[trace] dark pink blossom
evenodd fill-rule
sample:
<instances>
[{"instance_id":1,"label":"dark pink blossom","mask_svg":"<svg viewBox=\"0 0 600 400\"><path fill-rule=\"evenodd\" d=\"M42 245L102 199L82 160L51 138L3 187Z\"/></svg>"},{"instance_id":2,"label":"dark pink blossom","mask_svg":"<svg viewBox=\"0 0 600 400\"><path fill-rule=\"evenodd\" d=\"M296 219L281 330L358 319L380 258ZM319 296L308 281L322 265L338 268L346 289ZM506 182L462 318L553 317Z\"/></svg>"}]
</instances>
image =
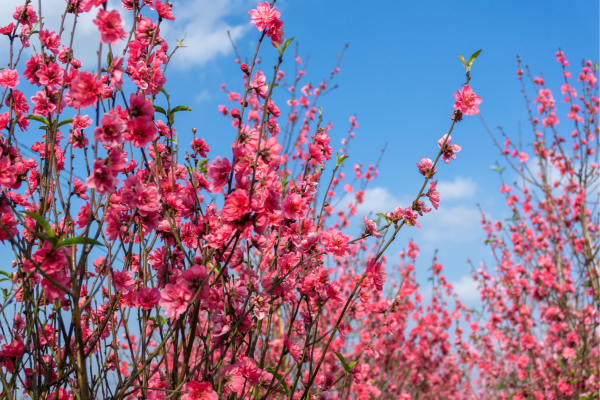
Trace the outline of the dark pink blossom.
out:
<instances>
[{"instance_id":1,"label":"dark pink blossom","mask_svg":"<svg viewBox=\"0 0 600 400\"><path fill-rule=\"evenodd\" d=\"M364 216L365 230L365 232L369 233L376 238L381 238L382 234L377 231L377 226L374 221L369 220L366 216Z\"/></svg>"},{"instance_id":2,"label":"dark pink blossom","mask_svg":"<svg viewBox=\"0 0 600 400\"><path fill-rule=\"evenodd\" d=\"M17 70L3 69L0 73L0 86L7 88L9 88L14 89L19 83L18 79L19 77Z\"/></svg>"},{"instance_id":3,"label":"dark pink blossom","mask_svg":"<svg viewBox=\"0 0 600 400\"><path fill-rule=\"evenodd\" d=\"M479 113L478 105L482 102L482 99L474 93L469 85L464 85L461 91L457 90L457 94L452 94L456 100L453 107L461 111L465 115L474 115Z\"/></svg>"},{"instance_id":4,"label":"dark pink blossom","mask_svg":"<svg viewBox=\"0 0 600 400\"><path fill-rule=\"evenodd\" d=\"M461 146L456 144L451 144L452 137L447 134L438 140L438 145L442 150L442 158L447 165L451 159L456 159L456 153L461 151Z\"/></svg>"},{"instance_id":5,"label":"dark pink blossom","mask_svg":"<svg viewBox=\"0 0 600 400\"><path fill-rule=\"evenodd\" d=\"M337 259L347 257L350 253L348 242L350 241L351 237L343 234L338 230L334 229L330 229L321 236L321 242L324 246L327 253L333 255Z\"/></svg>"},{"instance_id":6,"label":"dark pink blossom","mask_svg":"<svg viewBox=\"0 0 600 400\"><path fill-rule=\"evenodd\" d=\"M179 282L174 285L172 284L167 284L165 288L161 292L161 299L159 303L161 307L165 308L165 317L176 319L187 310L188 303L192 297L192 294L188 287L186 282Z\"/></svg>"},{"instance_id":7,"label":"dark pink blossom","mask_svg":"<svg viewBox=\"0 0 600 400\"><path fill-rule=\"evenodd\" d=\"M150 117L144 116L140 117L134 118L127 122L127 130L125 131L124 138L127 141L131 141L134 147L139 148L143 148L150 142L156 139L157 130L156 126Z\"/></svg>"},{"instance_id":8,"label":"dark pink blossom","mask_svg":"<svg viewBox=\"0 0 600 400\"><path fill-rule=\"evenodd\" d=\"M183 391L188 392L181 396L181 400L217 400L219 395L213 390L212 385L208 382L191 381L186 383L183 387Z\"/></svg>"},{"instance_id":9,"label":"dark pink blossom","mask_svg":"<svg viewBox=\"0 0 600 400\"><path fill-rule=\"evenodd\" d=\"M118 114L105 114L102 118L100 126L95 129L93 137L94 139L104 143L105 146L116 147L120 145L124 142L124 134L126 126L121 120Z\"/></svg>"},{"instance_id":10,"label":"dark pink blossom","mask_svg":"<svg viewBox=\"0 0 600 400\"><path fill-rule=\"evenodd\" d=\"M103 9L99 9L97 16L97 18L92 21L98 28L100 32L100 42L115 45L119 43L120 39L124 39L128 36L122 27L125 22L121 18L118 10L106 11Z\"/></svg>"}]
</instances>

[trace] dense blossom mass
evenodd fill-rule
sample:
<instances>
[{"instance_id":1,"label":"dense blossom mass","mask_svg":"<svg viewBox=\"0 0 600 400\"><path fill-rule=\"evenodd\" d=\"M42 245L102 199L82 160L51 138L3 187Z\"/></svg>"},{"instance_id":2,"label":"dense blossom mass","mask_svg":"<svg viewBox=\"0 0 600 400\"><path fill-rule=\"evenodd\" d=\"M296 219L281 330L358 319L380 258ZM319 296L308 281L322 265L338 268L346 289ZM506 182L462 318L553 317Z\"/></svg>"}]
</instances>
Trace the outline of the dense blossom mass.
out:
<instances>
[{"instance_id":1,"label":"dense blossom mass","mask_svg":"<svg viewBox=\"0 0 600 400\"><path fill-rule=\"evenodd\" d=\"M522 178L521 183L502 182L501 191L513 218L494 222L483 213L481 222L496 265L472 268L481 296L480 311L463 305L435 258L429 271L432 290L418 287L415 271L424 271L417 244L410 240L393 266L386 252L402 230L419 228L427 212L434 219L443 199L437 183L447 164L457 162L461 139L457 124L466 116L477 114L482 100L470 88L471 72L455 95L448 131L422 135L431 146L430 158L416 156L414 175L423 179L412 202L370 215L359 214L369 183L379 175L379 163L349 167L348 150L359 124L353 115L339 149L333 149L340 134L318 106L334 86L343 52L327 80L306 83L306 64L284 38L283 21L273 2L260 3L248 15L260 33L254 58L236 61L243 76L238 88L221 87L228 102L217 109L230 125L219 137L230 135L231 153L216 156L208 138L174 129L181 113L193 111L170 95L165 70L182 49L182 40L173 49L160 35L166 21L177 21L171 3L158 0L123 0L120 11L104 0L66 1L62 28L47 26L40 7L28 4L16 8L11 24L0 28L9 64L0 71L0 236L6 256L2 282L0 373L3 397L43 400L138 399L166 400L279 399L594 399L600 389L598 322L600 291L598 256L598 107L597 66L585 61L575 83L563 52L556 53L566 83L560 88L569 112L564 119L543 79L527 75L537 94L530 112L534 143L529 149L505 136L500 153ZM99 31L99 63L84 65L70 45L87 13ZM270 39L278 58L273 70L263 69L258 54L265 36ZM294 75L281 70L286 60L293 59ZM561 132L565 121L574 125L569 136ZM111 46L125 44L122 55ZM524 85L525 73L519 66L518 75ZM357 220L362 230L351 235Z\"/></svg>"}]
</instances>

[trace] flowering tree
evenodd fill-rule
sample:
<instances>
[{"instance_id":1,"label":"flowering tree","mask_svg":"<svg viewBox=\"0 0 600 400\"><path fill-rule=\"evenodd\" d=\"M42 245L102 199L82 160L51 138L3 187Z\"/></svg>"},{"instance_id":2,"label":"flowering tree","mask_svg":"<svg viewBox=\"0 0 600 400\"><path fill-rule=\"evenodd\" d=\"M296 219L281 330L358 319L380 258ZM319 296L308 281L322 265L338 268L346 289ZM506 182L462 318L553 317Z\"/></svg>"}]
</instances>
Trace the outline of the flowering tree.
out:
<instances>
[{"instance_id":1,"label":"flowering tree","mask_svg":"<svg viewBox=\"0 0 600 400\"><path fill-rule=\"evenodd\" d=\"M471 337L478 352L480 398L510 397L514 399L543 398L597 399L600 391L600 341L599 337L600 283L599 251L600 247L599 202L598 183L600 177L598 163L599 146L597 66L590 61L583 61L576 85L567 69L569 63L560 49L556 54L565 81L560 90L569 109L567 120L572 122L572 128L560 128L553 92L545 85L543 77L533 78L528 68L526 75L535 90L538 117L532 109L526 90L523 71L519 57L518 77L522 83L534 139L532 157L499 128L505 140L503 146L493 140L521 181L511 186L503 182L500 190L505 196L513 217L506 221L491 221L483 214L482 222L497 265L493 271L485 267L472 271L479 284L487 322L482 326L473 322ZM571 130L568 140L564 135ZM494 167L502 174L502 169Z\"/></svg>"},{"instance_id":2,"label":"flowering tree","mask_svg":"<svg viewBox=\"0 0 600 400\"><path fill-rule=\"evenodd\" d=\"M450 131L438 141L440 149L434 162L424 157L418 165L425 180L412 205L385 213L383 227L365 218L365 232L355 239L341 232L356 211L355 205L334 224L328 222L334 210L329 203L342 179L347 147L357 123L353 116L349 135L327 183L324 166L332 157L329 132L317 103L340 68L336 67L328 80L296 90L305 71L297 71L292 84L286 84L281 64L292 39L284 40L283 22L275 6L265 1L249 14L259 33L259 42L251 62L240 66L244 74L243 95L224 89L239 108L218 110L232 120L232 156L208 160L209 144L194 135L189 148L181 147L174 128L177 112L192 110L185 106L174 106L166 88L165 71L181 42L171 51L160 35L161 25L175 19L170 5L160 1L122 1L133 22L126 32L120 11L108 10L105 0L67 1L59 31L50 31L43 21L41 5L37 10L27 1L15 10L13 23L0 29L10 45L8 66L0 72L2 99L0 158L0 238L16 255L4 289L1 364L2 396L12 400L20 391L35 399L110 398L193 399L331 396L327 379L342 366L342 380L355 364L335 351L369 304L380 297L386 278L383 254L403 226L418 225L417 217L430 210L421 198L427 196L436 209L440 200L433 179L439 158L448 163L461 148L451 142L450 133L462 116L475 114L480 100L469 87L470 74L456 98ZM71 48L78 19L87 12L94 13L101 40L97 73L88 71ZM266 36L280 56L270 79L259 69L258 52ZM290 111L285 118L271 96L278 85L291 90ZM354 171L362 186L354 204L360 203L367 183L378 173L374 165L364 172L358 164ZM43 131L40 140L27 150L19 136L36 125ZM40 53L28 56L31 40L39 41ZM71 34L64 34L67 13L73 15ZM123 55L114 54L111 46L126 41ZM28 99L24 92L34 88L35 94ZM366 245L371 236L381 241Z\"/></svg>"},{"instance_id":3,"label":"flowering tree","mask_svg":"<svg viewBox=\"0 0 600 400\"><path fill-rule=\"evenodd\" d=\"M597 182L590 144L598 133L594 73L587 67L584 118L572 107L577 126L578 162L562 153L560 139L552 146L536 143L536 154L569 176L581 165L578 184L565 183L566 197L561 199L548 188L549 180L538 188L549 196L540 208L550 216L539 240L520 219L536 222L531 207L513 220L519 239L510 252L498 234L488 239L493 247L538 272L527 276L526 299L509 290L508 270L500 270L494 284L482 277L487 309L507 322L503 331L488 323L492 338L474 333L464 342L457 324L454 349L448 332L455 320L472 318L459 301L451 314L445 299L452 290L434 259L432 304L425 306L414 279L414 262L420 249L411 241L399 267L400 282L387 282L385 253L402 228L419 226L419 217L440 205L434 177L440 160L449 163L461 149L450 136L462 116L477 114L481 100L470 87L470 70L478 52L465 62L466 82L456 94L449 131L439 139L437 156L416 162L424 180L408 207L381 211L377 222L364 217L364 232L354 238L344 233L378 167L354 165L355 183L343 185L346 193L358 189L347 213L331 204L344 178L348 147L358 125L355 116L335 160L330 142L331 123L326 123L318 102L331 88L339 67L319 84L301 83L305 73L296 50L296 70L289 84L281 67L293 39L284 39L283 20L273 3L263 2L248 14L260 34L255 53L245 64L237 55L244 81L240 93L222 87L234 107L220 106L218 111L231 120L231 156L209 158L210 145L194 131L189 147L178 140L175 125L178 113L192 109L177 105L167 90L165 72L181 43L171 50L160 34L161 25L175 19L171 5L160 0L121 0L124 11L108 10L105 0L68 0L57 32L45 27L40 0L37 10L26 1L14 11L14 22L0 29L6 38L8 66L0 71L2 91L0 122L0 240L15 253L11 270L5 272L0 328L4 339L0 353L2 396L11 399L23 392L35 399L146 398L150 399L285 398L432 398L527 393L594 394L598 369L585 366L597 352L597 315L592 303L598 300L597 223L585 201ZM541 379L518 357L520 385L500 387L514 373L512 364L521 345L518 336L539 321L549 324L548 344L530 349L528 363L552 368ZM71 47L80 15L93 12L100 37L98 64L88 70ZM279 57L271 77L261 70L259 52L266 37ZM558 124L547 94L540 95L545 126L552 129ZM573 262L564 249L568 246L585 268L576 278L591 288L583 294L575 284ZM554 277L553 272L564 281L535 296L537 281ZM285 89L290 95L287 117L274 100L273 93ZM22 144L23 131L42 129L40 140L27 147ZM548 308L556 306L570 331L558 330ZM534 301L541 304L522 319L514 312ZM564 256L559 273L546 265ZM531 260L546 251L541 269ZM126 29L122 13L130 13L132 24ZM38 44L40 51L30 55L31 40ZM120 55L111 46L126 43ZM64 23L72 13L70 34ZM551 239L551 246L533 246Z\"/></svg>"}]
</instances>

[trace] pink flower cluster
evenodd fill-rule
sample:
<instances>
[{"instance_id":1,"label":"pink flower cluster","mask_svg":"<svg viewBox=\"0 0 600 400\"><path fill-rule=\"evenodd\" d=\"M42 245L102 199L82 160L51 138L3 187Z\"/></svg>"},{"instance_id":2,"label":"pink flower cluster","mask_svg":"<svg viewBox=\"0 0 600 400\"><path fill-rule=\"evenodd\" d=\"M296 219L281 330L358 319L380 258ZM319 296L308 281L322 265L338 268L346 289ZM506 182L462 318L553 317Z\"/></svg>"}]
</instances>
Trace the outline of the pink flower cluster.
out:
<instances>
[{"instance_id":1,"label":"pink flower cluster","mask_svg":"<svg viewBox=\"0 0 600 400\"><path fill-rule=\"evenodd\" d=\"M282 44L284 32L282 28L283 26L283 21L278 19L282 14L274 9L277 7L271 7L268 1L258 4L256 9L250 10L249 13L251 17L251 24L255 25L258 31L265 31L266 36L271 38L271 42L273 46Z\"/></svg>"},{"instance_id":2,"label":"pink flower cluster","mask_svg":"<svg viewBox=\"0 0 600 400\"><path fill-rule=\"evenodd\" d=\"M559 108L541 78L532 79L540 120L534 119L534 149L529 153L507 138L500 155L519 161L516 173L527 174L524 163L540 162L540 176L523 175L527 187L502 185L500 191L514 218L495 222L482 215L486 239L498 265L474 270L484 311L478 315L463 304L435 258L428 273L433 286L424 293L416 280L420 247L410 240L392 270L387 251L402 231L426 223L440 206L437 176L462 148L452 141L463 115L476 115L480 101L467 82L458 93L448 135L426 139L437 153L421 158L413 173L422 180L411 203L369 216L361 212L371 183L379 174L379 165L346 161L359 122L353 115L339 147L331 122L325 122L319 102L341 70L337 64L327 80L306 82L306 64L299 55L280 52L278 60L291 60L298 73L286 76L281 63L272 71L261 71L258 56L239 66L243 74L239 92L221 86L230 104L218 106L218 113L230 123L231 153L213 157L206 138L176 130L186 106L177 106L163 76L174 54L160 33L174 17L170 2L122 0L122 7L132 16L133 26L104 0L68 1L64 16L90 14L100 34L100 68L87 68L64 43L73 43L66 30L50 31L31 5L17 7L12 24L0 28L6 46L13 49L6 68L0 72L0 182L0 240L15 253L3 279L0 364L5 398L26 394L32 398L114 398L163 400L177 396L185 400L300 398L460 398L592 398L599 386L593 362L600 355L597 304L599 289L595 264L600 231L592 203L596 173L598 99L594 65L583 63L580 97L566 75L561 91L570 112L559 126ZM260 32L256 55L265 36L279 46L283 41L281 14L266 1L250 12L251 22ZM106 53L123 42L126 50L121 58ZM570 137L557 131L566 121L575 125ZM290 96L287 105L272 96L282 89ZM562 52L556 56L563 69L570 65ZM32 38L37 42L35 55L25 50ZM560 178L543 175L553 166ZM29 129L28 138L15 132Z\"/></svg>"}]
</instances>

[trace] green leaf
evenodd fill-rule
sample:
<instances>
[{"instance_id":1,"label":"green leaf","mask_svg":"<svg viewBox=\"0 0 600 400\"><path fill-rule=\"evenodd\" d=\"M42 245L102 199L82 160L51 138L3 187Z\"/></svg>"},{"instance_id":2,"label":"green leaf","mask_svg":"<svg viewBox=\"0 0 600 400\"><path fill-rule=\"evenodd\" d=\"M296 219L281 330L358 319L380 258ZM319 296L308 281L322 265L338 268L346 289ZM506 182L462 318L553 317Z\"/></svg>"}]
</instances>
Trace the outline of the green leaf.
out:
<instances>
[{"instance_id":1,"label":"green leaf","mask_svg":"<svg viewBox=\"0 0 600 400\"><path fill-rule=\"evenodd\" d=\"M75 238L70 238L65 240L60 243L57 247L58 248L74 245L83 244L89 244L101 246L105 246L102 243L94 239L82 237L73 237Z\"/></svg>"},{"instance_id":2,"label":"green leaf","mask_svg":"<svg viewBox=\"0 0 600 400\"><path fill-rule=\"evenodd\" d=\"M0 274L5 276L10 279L12 279L12 273L9 274L8 272L0 270Z\"/></svg>"},{"instance_id":3,"label":"green leaf","mask_svg":"<svg viewBox=\"0 0 600 400\"><path fill-rule=\"evenodd\" d=\"M277 46L278 51L280 56L283 55L283 54L287 48L292 42L294 39L294 37L291 38L286 40L281 46Z\"/></svg>"},{"instance_id":4,"label":"green leaf","mask_svg":"<svg viewBox=\"0 0 600 400\"><path fill-rule=\"evenodd\" d=\"M205 166L209 159L203 159L198 163L197 167L197 171L203 173L207 172L207 168Z\"/></svg>"},{"instance_id":5,"label":"green leaf","mask_svg":"<svg viewBox=\"0 0 600 400\"><path fill-rule=\"evenodd\" d=\"M389 223L390 221L384 213L377 213L376 215L381 217L382 218L387 222Z\"/></svg>"},{"instance_id":6,"label":"green leaf","mask_svg":"<svg viewBox=\"0 0 600 400\"><path fill-rule=\"evenodd\" d=\"M167 113L162 107L158 106L155 105L154 107L156 112L158 112L164 114L166 117Z\"/></svg>"},{"instance_id":7,"label":"green leaf","mask_svg":"<svg viewBox=\"0 0 600 400\"><path fill-rule=\"evenodd\" d=\"M185 106L181 105L176 107L168 113L171 115L177 112L182 111L192 111L192 108L187 106Z\"/></svg>"},{"instance_id":8,"label":"green leaf","mask_svg":"<svg viewBox=\"0 0 600 400\"><path fill-rule=\"evenodd\" d=\"M170 96L167 93L165 89L161 88L156 88L156 90L158 90L164 94L165 95L168 100Z\"/></svg>"},{"instance_id":9,"label":"green leaf","mask_svg":"<svg viewBox=\"0 0 600 400\"><path fill-rule=\"evenodd\" d=\"M50 125L47 119L44 118L40 116L34 115L29 115L25 117L27 118L25 119L34 120L40 122L48 126Z\"/></svg>"},{"instance_id":10,"label":"green leaf","mask_svg":"<svg viewBox=\"0 0 600 400\"><path fill-rule=\"evenodd\" d=\"M45 230L49 237L55 238L55 235L49 223L41 216L35 213L27 211L23 212L29 216L29 217L33 219Z\"/></svg>"},{"instance_id":11,"label":"green leaf","mask_svg":"<svg viewBox=\"0 0 600 400\"><path fill-rule=\"evenodd\" d=\"M500 168L496 166L491 166L488 168L496 171L500 173L501 173L506 169L504 168Z\"/></svg>"},{"instance_id":12,"label":"green leaf","mask_svg":"<svg viewBox=\"0 0 600 400\"><path fill-rule=\"evenodd\" d=\"M270 373L279 380L283 389L284 389L286 396L289 392L289 390L288 386L283 377L280 373L274 370L273 368L267 367L265 370Z\"/></svg>"},{"instance_id":13,"label":"green leaf","mask_svg":"<svg viewBox=\"0 0 600 400\"><path fill-rule=\"evenodd\" d=\"M113 59L113 55L111 51L109 51L107 55L107 65L110 67L112 65Z\"/></svg>"},{"instance_id":14,"label":"green leaf","mask_svg":"<svg viewBox=\"0 0 600 400\"><path fill-rule=\"evenodd\" d=\"M287 188L289 174L286 174L285 176L281 178L282 188L282 189L285 193L286 186Z\"/></svg>"},{"instance_id":15,"label":"green leaf","mask_svg":"<svg viewBox=\"0 0 600 400\"><path fill-rule=\"evenodd\" d=\"M457 54L457 55L462 62L464 67L466 68L466 64L464 58L459 54Z\"/></svg>"},{"instance_id":16,"label":"green leaf","mask_svg":"<svg viewBox=\"0 0 600 400\"><path fill-rule=\"evenodd\" d=\"M73 122L73 119L67 119L62 121L57 125L57 129L58 128L64 125L69 124Z\"/></svg>"},{"instance_id":17,"label":"green leaf","mask_svg":"<svg viewBox=\"0 0 600 400\"><path fill-rule=\"evenodd\" d=\"M1 289L5 300L6 299L9 297L8 294L8 290L4 288Z\"/></svg>"},{"instance_id":18,"label":"green leaf","mask_svg":"<svg viewBox=\"0 0 600 400\"><path fill-rule=\"evenodd\" d=\"M336 165L339 167L343 161L349 157L350 156L346 155L341 157L340 158L339 153L336 152L336 156L337 160Z\"/></svg>"},{"instance_id":19,"label":"green leaf","mask_svg":"<svg viewBox=\"0 0 600 400\"><path fill-rule=\"evenodd\" d=\"M480 49L471 56L465 67L467 71L470 71L471 68L473 63L479 55L480 54L482 50Z\"/></svg>"},{"instance_id":20,"label":"green leaf","mask_svg":"<svg viewBox=\"0 0 600 400\"><path fill-rule=\"evenodd\" d=\"M357 361L347 364L345 359L340 353L334 352L342 364L346 373L350 373L351 370L354 365L356 365Z\"/></svg>"}]
</instances>

